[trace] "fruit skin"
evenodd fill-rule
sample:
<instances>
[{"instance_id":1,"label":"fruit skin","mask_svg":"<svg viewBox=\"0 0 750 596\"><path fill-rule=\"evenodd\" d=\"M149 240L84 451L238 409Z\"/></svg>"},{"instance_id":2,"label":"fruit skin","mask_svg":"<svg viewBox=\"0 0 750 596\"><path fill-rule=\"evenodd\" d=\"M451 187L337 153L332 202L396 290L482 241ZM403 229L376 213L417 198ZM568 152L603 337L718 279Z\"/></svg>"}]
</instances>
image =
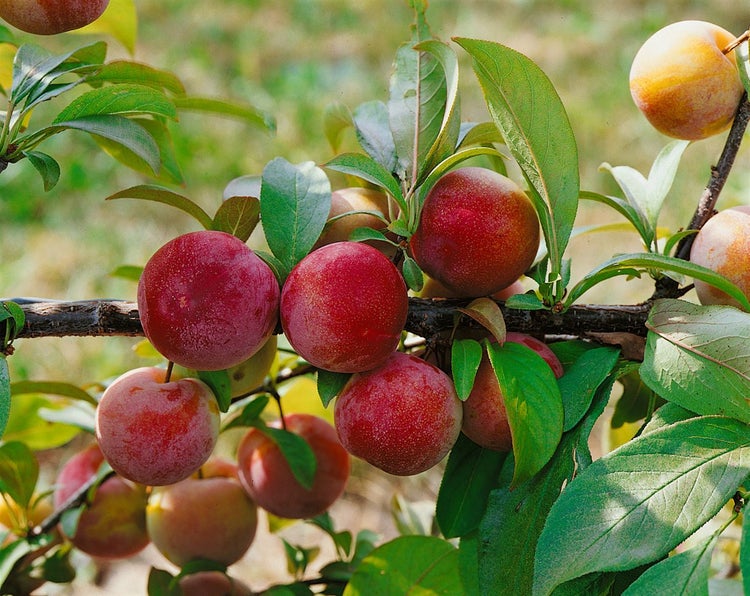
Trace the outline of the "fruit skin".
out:
<instances>
[{"instance_id":1,"label":"fruit skin","mask_svg":"<svg viewBox=\"0 0 750 596\"><path fill-rule=\"evenodd\" d=\"M410 240L412 255L423 271L444 285L457 296L464 297L488 296L511 285L532 265L540 243L539 221L531 200L512 180L488 169L476 167L465 167L447 173L437 181L425 199L417 230Z\"/></svg>"},{"instance_id":2,"label":"fruit skin","mask_svg":"<svg viewBox=\"0 0 750 596\"><path fill-rule=\"evenodd\" d=\"M149 499L146 514L147 528L153 544L169 561L181 567L193 559L202 558L230 565L242 558L252 544L257 528L257 507L237 479L236 465L225 462L217 465L209 463L201 469L202 475L191 477L174 484L154 489Z\"/></svg>"},{"instance_id":3,"label":"fruit skin","mask_svg":"<svg viewBox=\"0 0 750 596\"><path fill-rule=\"evenodd\" d=\"M186 368L200 370L222 370L239 364L254 355L271 336L278 319L279 286L271 269L242 241L227 233L216 231L199 231L182 235L164 244L147 262L138 285L138 307L144 334L159 352L168 359Z\"/></svg>"},{"instance_id":4,"label":"fruit skin","mask_svg":"<svg viewBox=\"0 0 750 596\"><path fill-rule=\"evenodd\" d=\"M442 284L433 278L427 277L421 290L418 297L427 298L457 298L454 292L451 291ZM505 300L517 294L523 294L525 291L523 284L517 280L507 287L492 294L490 297L496 300Z\"/></svg>"},{"instance_id":5,"label":"fruit skin","mask_svg":"<svg viewBox=\"0 0 750 596\"><path fill-rule=\"evenodd\" d=\"M300 436L306 440L316 456L317 466L311 490L307 490L295 479L287 462L277 445L257 428L251 428L239 443L237 455L240 481L248 493L260 507L279 517L297 519L314 517L326 511L343 494L350 471L350 456L341 444L333 427L322 419L308 414L296 413L284 416L286 430ZM268 426L281 428L280 421L275 421Z\"/></svg>"},{"instance_id":6,"label":"fruit skin","mask_svg":"<svg viewBox=\"0 0 750 596\"><path fill-rule=\"evenodd\" d=\"M219 571L203 571L183 576L178 582L182 592L182 596L252 596L253 594L249 587L240 581L225 574Z\"/></svg>"},{"instance_id":7,"label":"fruit skin","mask_svg":"<svg viewBox=\"0 0 750 596\"><path fill-rule=\"evenodd\" d=\"M380 252L371 246L354 242L340 242L324 246L310 253L295 266L282 288L281 301L281 324L286 337L299 355L316 367L335 372L351 373L376 368L397 348L408 311L408 297L405 282L396 267Z\"/></svg>"},{"instance_id":8,"label":"fruit skin","mask_svg":"<svg viewBox=\"0 0 750 596\"><path fill-rule=\"evenodd\" d=\"M636 105L654 127L665 135L686 140L699 140L719 133L730 127L743 93L743 88L736 65L734 51L724 56L722 49L735 39L734 35L720 27L703 21L681 21L667 26L654 33L637 52L630 69L630 90Z\"/></svg>"},{"instance_id":9,"label":"fruit skin","mask_svg":"<svg viewBox=\"0 0 750 596\"><path fill-rule=\"evenodd\" d=\"M712 217L701 229L695 237L691 250L690 260L725 276L736 285L750 299L750 206L744 205L723 210ZM725 293L702 281L695 280L695 288L700 302L705 305L730 305L741 308L738 302Z\"/></svg>"},{"instance_id":10,"label":"fruit skin","mask_svg":"<svg viewBox=\"0 0 750 596\"><path fill-rule=\"evenodd\" d=\"M81 28L91 23L101 15L109 4L109 0L0 0L0 17L15 27L26 32L41 35L51 35Z\"/></svg>"},{"instance_id":11,"label":"fruit skin","mask_svg":"<svg viewBox=\"0 0 750 596\"><path fill-rule=\"evenodd\" d=\"M449 376L436 367L414 356L395 351L381 367L352 376L336 400L334 411L335 425L341 442L350 453L391 474L403 476L416 474L428 470L442 460L452 447L459 435L462 419L462 407Z\"/></svg>"},{"instance_id":12,"label":"fruit skin","mask_svg":"<svg viewBox=\"0 0 750 596\"><path fill-rule=\"evenodd\" d=\"M132 556L147 546L149 542L146 526L145 514L147 497L145 487L130 482L116 475L107 479L97 487L93 500L80 516L74 537L70 537L72 543L80 550L92 556L107 558L120 558ZM104 460L103 454L95 443L75 454L63 465L57 477L54 492L54 504L57 509L70 498L79 488L93 477Z\"/></svg>"},{"instance_id":13,"label":"fruit skin","mask_svg":"<svg viewBox=\"0 0 750 596\"><path fill-rule=\"evenodd\" d=\"M164 383L166 370L154 367L142 367L130 371L120 376L105 390L97 407L95 424L97 440L105 457L114 470L124 477L141 484L153 486L172 484L190 476L210 457L218 438L220 419L218 404L210 388L198 379L181 379Z\"/></svg>"},{"instance_id":14,"label":"fruit skin","mask_svg":"<svg viewBox=\"0 0 750 596\"><path fill-rule=\"evenodd\" d=\"M512 450L512 438L503 396L493 368L486 353L482 357L471 393L463 403L463 421L462 430L464 434L477 444L488 449L504 452ZM536 351L548 364L558 379L563 375L564 369L556 355L544 342L526 334L507 332L506 342L520 343Z\"/></svg>"},{"instance_id":15,"label":"fruit skin","mask_svg":"<svg viewBox=\"0 0 750 596\"><path fill-rule=\"evenodd\" d=\"M382 217L387 218L389 214L388 199L384 193L371 189L359 187L349 187L333 191L331 199L331 206L328 217L329 221L313 248L314 249L336 242L348 241L352 232L356 229L362 227L367 227L382 231L386 229L386 223L376 216L362 213L350 213L356 211L368 211L380 213ZM383 246L383 242L373 244L378 247ZM347 212L352 214L344 216ZM335 217L339 218L331 221Z\"/></svg>"}]
</instances>

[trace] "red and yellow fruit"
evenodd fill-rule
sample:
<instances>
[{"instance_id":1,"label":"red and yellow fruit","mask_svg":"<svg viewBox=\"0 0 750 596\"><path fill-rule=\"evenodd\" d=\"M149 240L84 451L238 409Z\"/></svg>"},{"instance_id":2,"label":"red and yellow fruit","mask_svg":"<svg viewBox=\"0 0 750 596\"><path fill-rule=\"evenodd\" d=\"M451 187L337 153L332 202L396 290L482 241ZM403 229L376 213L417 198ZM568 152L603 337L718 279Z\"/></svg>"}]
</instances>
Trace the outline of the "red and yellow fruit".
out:
<instances>
[{"instance_id":1,"label":"red and yellow fruit","mask_svg":"<svg viewBox=\"0 0 750 596\"><path fill-rule=\"evenodd\" d=\"M708 22L691 20L671 24L654 33L637 52L630 69L630 90L637 107L657 130L669 136L686 140L698 140L720 133L731 125L743 93L743 86L740 79L733 50L726 55L723 51L736 37L722 28Z\"/></svg>"},{"instance_id":2,"label":"red and yellow fruit","mask_svg":"<svg viewBox=\"0 0 750 596\"><path fill-rule=\"evenodd\" d=\"M388 198L384 193L371 189L359 187L349 187L333 191L331 199L331 206L326 227L313 248L317 248L335 242L348 241L353 231L358 228L366 227L381 231L384 231L387 225L384 220L388 218L389 214ZM376 243L378 248L384 243Z\"/></svg>"},{"instance_id":3,"label":"red and yellow fruit","mask_svg":"<svg viewBox=\"0 0 750 596\"><path fill-rule=\"evenodd\" d=\"M340 242L321 247L307 255L292 271L283 286L281 298L281 322L285 335L298 354L316 367L335 372L352 373L374 368L382 363L398 345L408 312L408 297L405 282L393 263L374 247L356 242Z\"/></svg>"},{"instance_id":4,"label":"red and yellow fruit","mask_svg":"<svg viewBox=\"0 0 750 596\"><path fill-rule=\"evenodd\" d=\"M107 558L129 557L143 549L150 542L146 527L146 507L147 497L145 487L130 482L117 475L108 478L96 488L93 500L81 514L74 535L69 537L74 546L92 556ZM60 470L55 484L54 499L55 507L60 507L86 483L94 477L104 460L102 453L96 444L93 444L72 456Z\"/></svg>"},{"instance_id":5,"label":"red and yellow fruit","mask_svg":"<svg viewBox=\"0 0 750 596\"><path fill-rule=\"evenodd\" d=\"M540 238L539 220L530 199L512 180L491 170L475 167L466 167L449 172L439 179L425 199L417 230L410 240L412 255L424 272L441 283L456 296L467 297L489 296L513 284L531 265L539 248Z\"/></svg>"},{"instance_id":6,"label":"red and yellow fruit","mask_svg":"<svg viewBox=\"0 0 750 596\"><path fill-rule=\"evenodd\" d=\"M209 458L217 442L220 419L218 404L212 390L200 380L188 378L165 382L166 370L154 367L144 367L129 371L116 379L104 392L96 410L96 436L102 451L112 468L124 477L141 484L155 486L172 484L190 476Z\"/></svg>"},{"instance_id":7,"label":"red and yellow fruit","mask_svg":"<svg viewBox=\"0 0 750 596\"><path fill-rule=\"evenodd\" d=\"M29 33L44 35L51 35L81 28L93 22L103 13L109 4L109 0L0 0L0 17L15 27Z\"/></svg>"},{"instance_id":8,"label":"red and yellow fruit","mask_svg":"<svg viewBox=\"0 0 750 596\"><path fill-rule=\"evenodd\" d=\"M750 206L738 206L720 212L707 221L695 237L691 250L690 260L723 275L731 281L750 299ZM739 303L724 292L700 280L695 280L695 289L701 303L707 305L723 304L740 307Z\"/></svg>"},{"instance_id":9,"label":"red and yellow fruit","mask_svg":"<svg viewBox=\"0 0 750 596\"><path fill-rule=\"evenodd\" d=\"M417 357L395 351L383 365L373 370L353 375L336 400L334 412L335 425L341 442L350 453L391 474L398 475L411 475L426 471L440 462L453 446L461 430L462 408L450 377L434 366Z\"/></svg>"},{"instance_id":10,"label":"red and yellow fruit","mask_svg":"<svg viewBox=\"0 0 750 596\"><path fill-rule=\"evenodd\" d=\"M271 336L278 319L279 286L271 269L242 241L227 233L215 231L198 231L177 237L160 248L147 262L138 285L138 307L144 334L158 351L169 360L186 368L200 370L223 370L239 364L255 354Z\"/></svg>"},{"instance_id":11,"label":"red and yellow fruit","mask_svg":"<svg viewBox=\"0 0 750 596\"><path fill-rule=\"evenodd\" d=\"M288 463L277 444L259 429L251 428L239 443L237 455L240 480L248 493L260 507L279 517L298 519L314 517L326 511L342 494L349 478L350 466L349 455L340 442L333 427L322 419L308 414L297 413L285 416L286 430L302 437L311 447L317 462L313 483L310 489L305 488L294 476ZM278 421L270 425L276 428L282 427Z\"/></svg>"}]
</instances>

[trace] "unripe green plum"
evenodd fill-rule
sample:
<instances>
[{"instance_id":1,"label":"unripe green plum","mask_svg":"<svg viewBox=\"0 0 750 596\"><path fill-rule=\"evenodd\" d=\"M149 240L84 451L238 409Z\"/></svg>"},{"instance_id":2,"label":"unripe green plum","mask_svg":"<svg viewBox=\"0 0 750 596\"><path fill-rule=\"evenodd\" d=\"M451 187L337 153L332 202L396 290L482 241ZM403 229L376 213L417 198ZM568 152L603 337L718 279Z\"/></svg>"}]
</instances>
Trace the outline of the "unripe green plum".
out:
<instances>
[{"instance_id":1,"label":"unripe green plum","mask_svg":"<svg viewBox=\"0 0 750 596\"><path fill-rule=\"evenodd\" d=\"M505 405L505 400L493 368L486 353L482 357L471 393L463 403L463 433L477 444L488 449L504 452L512 450L512 438ZM534 350L546 361L558 379L565 373L562 365L552 350L543 342L529 335L509 331L506 335L506 341L522 344Z\"/></svg>"},{"instance_id":2,"label":"unripe green plum","mask_svg":"<svg viewBox=\"0 0 750 596\"><path fill-rule=\"evenodd\" d=\"M113 469L124 477L141 484L155 486L172 484L186 478L196 471L211 455L218 439L220 419L218 404L212 390L200 380L187 378L165 383L166 371L156 367L142 367L123 374L110 384L104 392L96 410L96 436L105 457Z\"/></svg>"},{"instance_id":3,"label":"unripe green plum","mask_svg":"<svg viewBox=\"0 0 750 596\"><path fill-rule=\"evenodd\" d=\"M142 550L149 542L146 526L146 510L147 494L144 486L132 483L116 475L108 478L97 487L93 500L82 513L78 521L75 534L69 538L75 547L89 555L104 558L116 558L129 557ZM54 495L54 507L60 507L86 483L94 477L104 460L102 453L96 444L92 444L71 457L60 470L55 484Z\"/></svg>"},{"instance_id":4,"label":"unripe green plum","mask_svg":"<svg viewBox=\"0 0 750 596\"><path fill-rule=\"evenodd\" d=\"M403 476L417 474L431 468L441 461L453 446L460 432L462 419L462 407L450 377L438 368L415 356L394 351L383 365L373 370L353 375L336 399L334 410L335 425L341 442L350 453L391 474Z\"/></svg>"},{"instance_id":5,"label":"unripe green plum","mask_svg":"<svg viewBox=\"0 0 750 596\"><path fill-rule=\"evenodd\" d=\"M342 495L349 477L350 467L349 455L340 442L333 427L322 419L308 414L296 413L284 416L286 430L302 437L310 446L316 458L317 463L313 484L309 490L298 482L279 447L259 429L251 428L239 443L237 457L240 480L248 493L260 507L279 517L295 519L312 518L324 512ZM274 421L271 426L281 428L280 421Z\"/></svg>"},{"instance_id":6,"label":"unripe green plum","mask_svg":"<svg viewBox=\"0 0 750 596\"><path fill-rule=\"evenodd\" d=\"M630 69L630 86L631 94L637 106L654 128L666 135L685 140L698 140L720 133L731 125L743 93L743 87L736 64L734 50L724 55L723 51L736 37L717 25L702 21L689 20L671 24L654 33L637 52Z\"/></svg>"},{"instance_id":7,"label":"unripe green plum","mask_svg":"<svg viewBox=\"0 0 750 596\"><path fill-rule=\"evenodd\" d=\"M723 275L731 281L750 299L750 206L744 205L721 211L708 220L695 237L691 250L690 260ZM695 288L700 302L705 305L730 305L740 308L739 303L724 292L700 280L695 280Z\"/></svg>"},{"instance_id":8,"label":"unripe green plum","mask_svg":"<svg viewBox=\"0 0 750 596\"><path fill-rule=\"evenodd\" d=\"M374 368L383 362L398 345L408 312L408 297L406 285L399 271L387 257L371 246L354 242L339 242L324 246L310 253L295 266L283 286L280 307L282 328L288 340L298 354L316 367L335 372L352 373Z\"/></svg>"},{"instance_id":9,"label":"unripe green plum","mask_svg":"<svg viewBox=\"0 0 750 596\"><path fill-rule=\"evenodd\" d=\"M29 33L44 35L51 35L81 28L93 22L103 13L109 4L109 0L0 0L0 17L15 27Z\"/></svg>"},{"instance_id":10,"label":"unripe green plum","mask_svg":"<svg viewBox=\"0 0 750 596\"><path fill-rule=\"evenodd\" d=\"M210 459L199 474L171 485L154 489L150 495L146 512L147 528L153 544L169 561L181 567L193 559L207 559L227 565L231 565L243 557L253 542L257 527L257 508L238 480L235 465L226 463L215 465Z\"/></svg>"},{"instance_id":11,"label":"unripe green plum","mask_svg":"<svg viewBox=\"0 0 750 596\"><path fill-rule=\"evenodd\" d=\"M384 193L371 189L359 187L349 187L333 191L331 199L331 206L326 227L315 244L314 249L325 245L348 240L355 229L362 227L367 227L384 232L387 225L381 218L387 218L389 214L388 198ZM367 213L362 212L371 212L379 214L381 217ZM381 242L376 247L380 248Z\"/></svg>"},{"instance_id":12,"label":"unripe green plum","mask_svg":"<svg viewBox=\"0 0 750 596\"><path fill-rule=\"evenodd\" d=\"M492 170L476 167L466 167L451 171L440 178L426 196L417 229L410 241L411 254L424 272L441 283L456 296L465 297L489 296L511 285L531 266L539 247L540 233L538 216L529 198L512 180Z\"/></svg>"},{"instance_id":13,"label":"unripe green plum","mask_svg":"<svg viewBox=\"0 0 750 596\"><path fill-rule=\"evenodd\" d=\"M158 351L169 360L186 368L206 371L226 369L239 364L254 355L270 337L278 321L279 285L272 271L244 242L229 234L217 231L199 231L182 235L164 244L147 262L138 284L138 308L144 334Z\"/></svg>"}]
</instances>

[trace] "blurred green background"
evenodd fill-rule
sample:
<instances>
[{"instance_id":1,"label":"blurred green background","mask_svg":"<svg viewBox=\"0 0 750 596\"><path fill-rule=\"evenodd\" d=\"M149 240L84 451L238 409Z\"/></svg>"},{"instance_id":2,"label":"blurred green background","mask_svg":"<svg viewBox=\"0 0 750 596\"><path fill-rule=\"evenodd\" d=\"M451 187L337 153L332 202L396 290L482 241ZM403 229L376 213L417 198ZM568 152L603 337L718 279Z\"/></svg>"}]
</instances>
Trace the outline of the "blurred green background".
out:
<instances>
[{"instance_id":1,"label":"blurred green background","mask_svg":"<svg viewBox=\"0 0 750 596\"><path fill-rule=\"evenodd\" d=\"M187 184L178 190L214 212L226 183L239 175L260 173L265 163L280 155L293 162L326 160L333 155L322 132L325 107L337 101L352 107L371 99L386 99L393 53L409 36L412 12L405 0L285 0L228 0L211 2L187 0L138 0L139 35L135 59L174 72L184 81L189 93L248 101L274 114L279 127L275 137L234 120L188 114L172 130ZM499 41L530 56L550 76L568 110L579 145L582 188L614 193L617 189L599 167L602 162L633 166L645 173L667 138L652 130L633 105L628 91L628 69L638 47L653 31L675 20L708 19L738 34L750 25L750 6L726 0L709 3L629 1L606 3L544 1L432 0L427 16L437 37L463 36ZM104 202L105 196L131 185L151 181L124 168L102 153L88 137L66 132L39 147L59 159L63 168L60 184L47 194L29 163L13 165L0 175L0 297L37 296L59 299L114 298L135 299L135 284L109 275L119 264L142 264L166 240L198 226L186 216L164 206L135 201ZM129 338L82 339L19 340L17 356L11 359L15 378L52 379L83 383L118 374L136 363ZM687 150L661 223L675 230L686 224L724 142L722 136L694 144ZM570 243L574 279L614 253L641 249L635 234L619 233L603 238L585 236ZM587 295L585 300L612 303L637 301L649 297L649 283L624 283L620 277ZM464 55L459 54L463 68L461 83L464 120L488 120L479 87ZM749 157L743 149L719 206L747 201ZM584 202L579 211L578 225L619 220L619 216ZM69 33L55 38L19 37L56 50L90 41ZM129 57L122 46L110 39L110 58ZM62 108L66 100L44 108Z\"/></svg>"}]
</instances>

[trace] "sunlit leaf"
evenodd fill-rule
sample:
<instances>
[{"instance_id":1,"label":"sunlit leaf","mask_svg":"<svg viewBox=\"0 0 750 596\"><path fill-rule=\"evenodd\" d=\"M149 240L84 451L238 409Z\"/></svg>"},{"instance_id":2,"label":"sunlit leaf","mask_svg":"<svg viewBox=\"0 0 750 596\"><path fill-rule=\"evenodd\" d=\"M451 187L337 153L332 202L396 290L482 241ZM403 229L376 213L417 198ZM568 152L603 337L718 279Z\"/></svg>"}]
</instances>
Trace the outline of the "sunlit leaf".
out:
<instances>
[{"instance_id":1,"label":"sunlit leaf","mask_svg":"<svg viewBox=\"0 0 750 596\"><path fill-rule=\"evenodd\" d=\"M647 323L649 329L644 360L640 372L643 382L662 397L696 413L727 415L750 424L750 315L731 307L715 306L705 307L678 300L659 300L653 307Z\"/></svg>"},{"instance_id":2,"label":"sunlit leaf","mask_svg":"<svg viewBox=\"0 0 750 596\"><path fill-rule=\"evenodd\" d=\"M71 33L94 34L101 34L110 35L124 46L131 55L135 53L137 37L137 16L135 0L110 0L107 9L99 18L92 23Z\"/></svg>"},{"instance_id":3,"label":"sunlit leaf","mask_svg":"<svg viewBox=\"0 0 750 596\"><path fill-rule=\"evenodd\" d=\"M24 443L13 441L0 445L0 491L7 493L21 508L26 508L30 502L35 489L39 473L39 464L32 451Z\"/></svg>"},{"instance_id":4,"label":"sunlit leaf","mask_svg":"<svg viewBox=\"0 0 750 596\"><path fill-rule=\"evenodd\" d=\"M474 300L465 307L458 308L459 311L473 319L487 329L497 341L502 342L505 340L506 330L505 323L502 311L497 303L491 299L486 297L482 297Z\"/></svg>"},{"instance_id":5,"label":"sunlit leaf","mask_svg":"<svg viewBox=\"0 0 750 596\"><path fill-rule=\"evenodd\" d=\"M94 85L99 83L128 84L135 84L148 86L170 92L177 95L184 95L185 91L183 84L176 75L168 71L161 70L145 64L122 60L115 60L99 66L93 74L87 75L86 80L87 84Z\"/></svg>"},{"instance_id":6,"label":"sunlit leaf","mask_svg":"<svg viewBox=\"0 0 750 596\"><path fill-rule=\"evenodd\" d=\"M18 395L34 393L39 393L62 396L96 405L97 401L86 391L75 385L65 382L43 381L18 381L11 384L11 389L14 396Z\"/></svg>"},{"instance_id":7,"label":"sunlit leaf","mask_svg":"<svg viewBox=\"0 0 750 596\"><path fill-rule=\"evenodd\" d=\"M154 185L138 185L117 192L107 197L106 200L110 200L127 198L152 201L165 204L179 209L194 217L206 229L211 229L213 223L212 219L198 204L186 197L166 188Z\"/></svg>"},{"instance_id":8,"label":"sunlit leaf","mask_svg":"<svg viewBox=\"0 0 750 596\"><path fill-rule=\"evenodd\" d=\"M91 90L77 97L54 118L53 124L88 116L104 114L126 114L133 115L147 114L169 118L174 120L178 116L173 102L160 91L148 86L136 84L120 84L107 86Z\"/></svg>"},{"instance_id":9,"label":"sunlit leaf","mask_svg":"<svg viewBox=\"0 0 750 596\"><path fill-rule=\"evenodd\" d=\"M336 102L327 106L323 116L323 124L324 132L330 146L334 153L338 153L341 145L341 138L345 130L353 126L352 115L348 107L341 103Z\"/></svg>"},{"instance_id":10,"label":"sunlit leaf","mask_svg":"<svg viewBox=\"0 0 750 596\"><path fill-rule=\"evenodd\" d=\"M402 211L406 211L407 207L400 187L389 171L371 157L355 153L340 154L326 163L324 167L340 172L358 177L382 188L395 199Z\"/></svg>"},{"instance_id":11,"label":"sunlit leaf","mask_svg":"<svg viewBox=\"0 0 750 596\"><path fill-rule=\"evenodd\" d=\"M588 466L566 488L551 509L537 548L533 595L549 595L558 584L592 572L630 569L665 556L718 512L750 474L750 438L746 424L725 417L702 417L683 421L638 437Z\"/></svg>"},{"instance_id":12,"label":"sunlit leaf","mask_svg":"<svg viewBox=\"0 0 750 596\"><path fill-rule=\"evenodd\" d=\"M393 172L396 168L397 160L393 135L390 128L388 110L386 104L380 101L371 101L359 105L352 115L357 139L360 145L367 154L389 172Z\"/></svg>"}]
</instances>

